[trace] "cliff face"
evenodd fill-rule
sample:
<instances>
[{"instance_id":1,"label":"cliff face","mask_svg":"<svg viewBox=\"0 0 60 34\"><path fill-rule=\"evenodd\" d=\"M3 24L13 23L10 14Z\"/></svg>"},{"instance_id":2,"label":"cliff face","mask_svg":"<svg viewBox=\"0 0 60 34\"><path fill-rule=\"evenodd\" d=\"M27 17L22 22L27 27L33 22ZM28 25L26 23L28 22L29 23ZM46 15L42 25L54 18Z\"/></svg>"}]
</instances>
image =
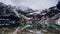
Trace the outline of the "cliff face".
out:
<instances>
[{"instance_id":1,"label":"cliff face","mask_svg":"<svg viewBox=\"0 0 60 34\"><path fill-rule=\"evenodd\" d=\"M14 10L12 6L10 5L5 5L5 4L0 2L0 26L4 26L2 27L9 26L7 27L12 26L17 26L18 24L18 22L17 22L19 19L16 15L13 10Z\"/></svg>"},{"instance_id":2,"label":"cliff face","mask_svg":"<svg viewBox=\"0 0 60 34\"><path fill-rule=\"evenodd\" d=\"M57 5L56 5L59 10L60 8L60 3L59 1Z\"/></svg>"}]
</instances>

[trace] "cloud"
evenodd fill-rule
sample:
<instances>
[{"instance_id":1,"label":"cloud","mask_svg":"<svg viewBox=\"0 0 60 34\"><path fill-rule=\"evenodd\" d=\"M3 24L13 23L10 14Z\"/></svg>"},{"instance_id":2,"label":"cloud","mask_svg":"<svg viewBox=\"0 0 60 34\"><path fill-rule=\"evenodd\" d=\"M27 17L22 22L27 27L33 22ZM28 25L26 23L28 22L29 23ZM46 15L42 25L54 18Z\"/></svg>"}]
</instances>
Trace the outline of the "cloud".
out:
<instances>
[{"instance_id":1,"label":"cloud","mask_svg":"<svg viewBox=\"0 0 60 34\"><path fill-rule=\"evenodd\" d=\"M2 2L6 4L10 4L14 6L18 6L23 5L31 8L35 10L39 10L51 7L51 6L55 6L57 4L58 0L0 0L0 2Z\"/></svg>"},{"instance_id":2,"label":"cloud","mask_svg":"<svg viewBox=\"0 0 60 34\"><path fill-rule=\"evenodd\" d=\"M58 1L59 0L17 0L19 1L14 0L12 1L16 4L14 5L20 6L18 5L23 5L29 7L33 9L35 9L39 10L51 7L56 5Z\"/></svg>"},{"instance_id":3,"label":"cloud","mask_svg":"<svg viewBox=\"0 0 60 34\"><path fill-rule=\"evenodd\" d=\"M30 7L33 9L40 9L38 10L48 8L52 6L55 6L56 5L58 1L56 0L25 0L27 1L23 1L22 4L23 5Z\"/></svg>"},{"instance_id":4,"label":"cloud","mask_svg":"<svg viewBox=\"0 0 60 34\"><path fill-rule=\"evenodd\" d=\"M2 2L8 5L10 5L8 4L12 5L11 0L0 0L0 2Z\"/></svg>"}]
</instances>

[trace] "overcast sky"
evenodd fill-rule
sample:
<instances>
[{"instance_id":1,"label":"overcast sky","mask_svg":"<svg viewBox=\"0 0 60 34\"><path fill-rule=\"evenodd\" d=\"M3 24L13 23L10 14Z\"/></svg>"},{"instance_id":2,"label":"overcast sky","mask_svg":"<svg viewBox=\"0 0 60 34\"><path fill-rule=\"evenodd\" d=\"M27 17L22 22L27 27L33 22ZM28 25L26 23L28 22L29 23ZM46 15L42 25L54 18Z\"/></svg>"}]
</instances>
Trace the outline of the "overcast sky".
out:
<instances>
[{"instance_id":1,"label":"overcast sky","mask_svg":"<svg viewBox=\"0 0 60 34\"><path fill-rule=\"evenodd\" d=\"M56 5L58 1L59 0L0 0L0 2L2 2L6 4L10 4L14 6L23 6L21 5L29 7L35 10L39 10L51 7Z\"/></svg>"}]
</instances>

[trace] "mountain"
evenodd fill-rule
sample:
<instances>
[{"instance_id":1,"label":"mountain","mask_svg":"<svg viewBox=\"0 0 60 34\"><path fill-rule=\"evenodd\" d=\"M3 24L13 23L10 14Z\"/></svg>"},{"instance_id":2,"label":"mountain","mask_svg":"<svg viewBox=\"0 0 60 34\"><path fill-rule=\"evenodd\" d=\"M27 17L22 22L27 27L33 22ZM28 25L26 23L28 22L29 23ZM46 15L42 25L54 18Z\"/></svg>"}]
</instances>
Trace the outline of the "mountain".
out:
<instances>
[{"instance_id":1,"label":"mountain","mask_svg":"<svg viewBox=\"0 0 60 34\"><path fill-rule=\"evenodd\" d=\"M18 22L17 22L19 19L16 15L13 10L14 10L12 6L11 5L7 5L1 2L0 3L0 26L4 27L9 26L7 27L12 26L18 26Z\"/></svg>"},{"instance_id":2,"label":"mountain","mask_svg":"<svg viewBox=\"0 0 60 34\"><path fill-rule=\"evenodd\" d=\"M17 12L26 16L29 16L29 14L35 12L34 10L28 7L24 6L20 6L15 8L17 9L15 10L19 11Z\"/></svg>"}]
</instances>

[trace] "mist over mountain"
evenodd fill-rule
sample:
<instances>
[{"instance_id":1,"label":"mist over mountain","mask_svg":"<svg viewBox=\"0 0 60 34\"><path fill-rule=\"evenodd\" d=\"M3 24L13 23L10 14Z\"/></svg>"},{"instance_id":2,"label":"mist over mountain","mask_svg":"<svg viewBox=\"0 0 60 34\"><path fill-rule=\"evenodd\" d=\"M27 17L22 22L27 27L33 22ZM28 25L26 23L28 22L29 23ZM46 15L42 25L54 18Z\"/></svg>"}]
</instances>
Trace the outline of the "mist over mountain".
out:
<instances>
[{"instance_id":1,"label":"mist over mountain","mask_svg":"<svg viewBox=\"0 0 60 34\"><path fill-rule=\"evenodd\" d=\"M58 2L58 0L17 0L19 1L15 0L0 0L0 2L2 2L8 5L17 6L21 6L21 5L29 7L35 10L48 9L50 7L55 6Z\"/></svg>"}]
</instances>

